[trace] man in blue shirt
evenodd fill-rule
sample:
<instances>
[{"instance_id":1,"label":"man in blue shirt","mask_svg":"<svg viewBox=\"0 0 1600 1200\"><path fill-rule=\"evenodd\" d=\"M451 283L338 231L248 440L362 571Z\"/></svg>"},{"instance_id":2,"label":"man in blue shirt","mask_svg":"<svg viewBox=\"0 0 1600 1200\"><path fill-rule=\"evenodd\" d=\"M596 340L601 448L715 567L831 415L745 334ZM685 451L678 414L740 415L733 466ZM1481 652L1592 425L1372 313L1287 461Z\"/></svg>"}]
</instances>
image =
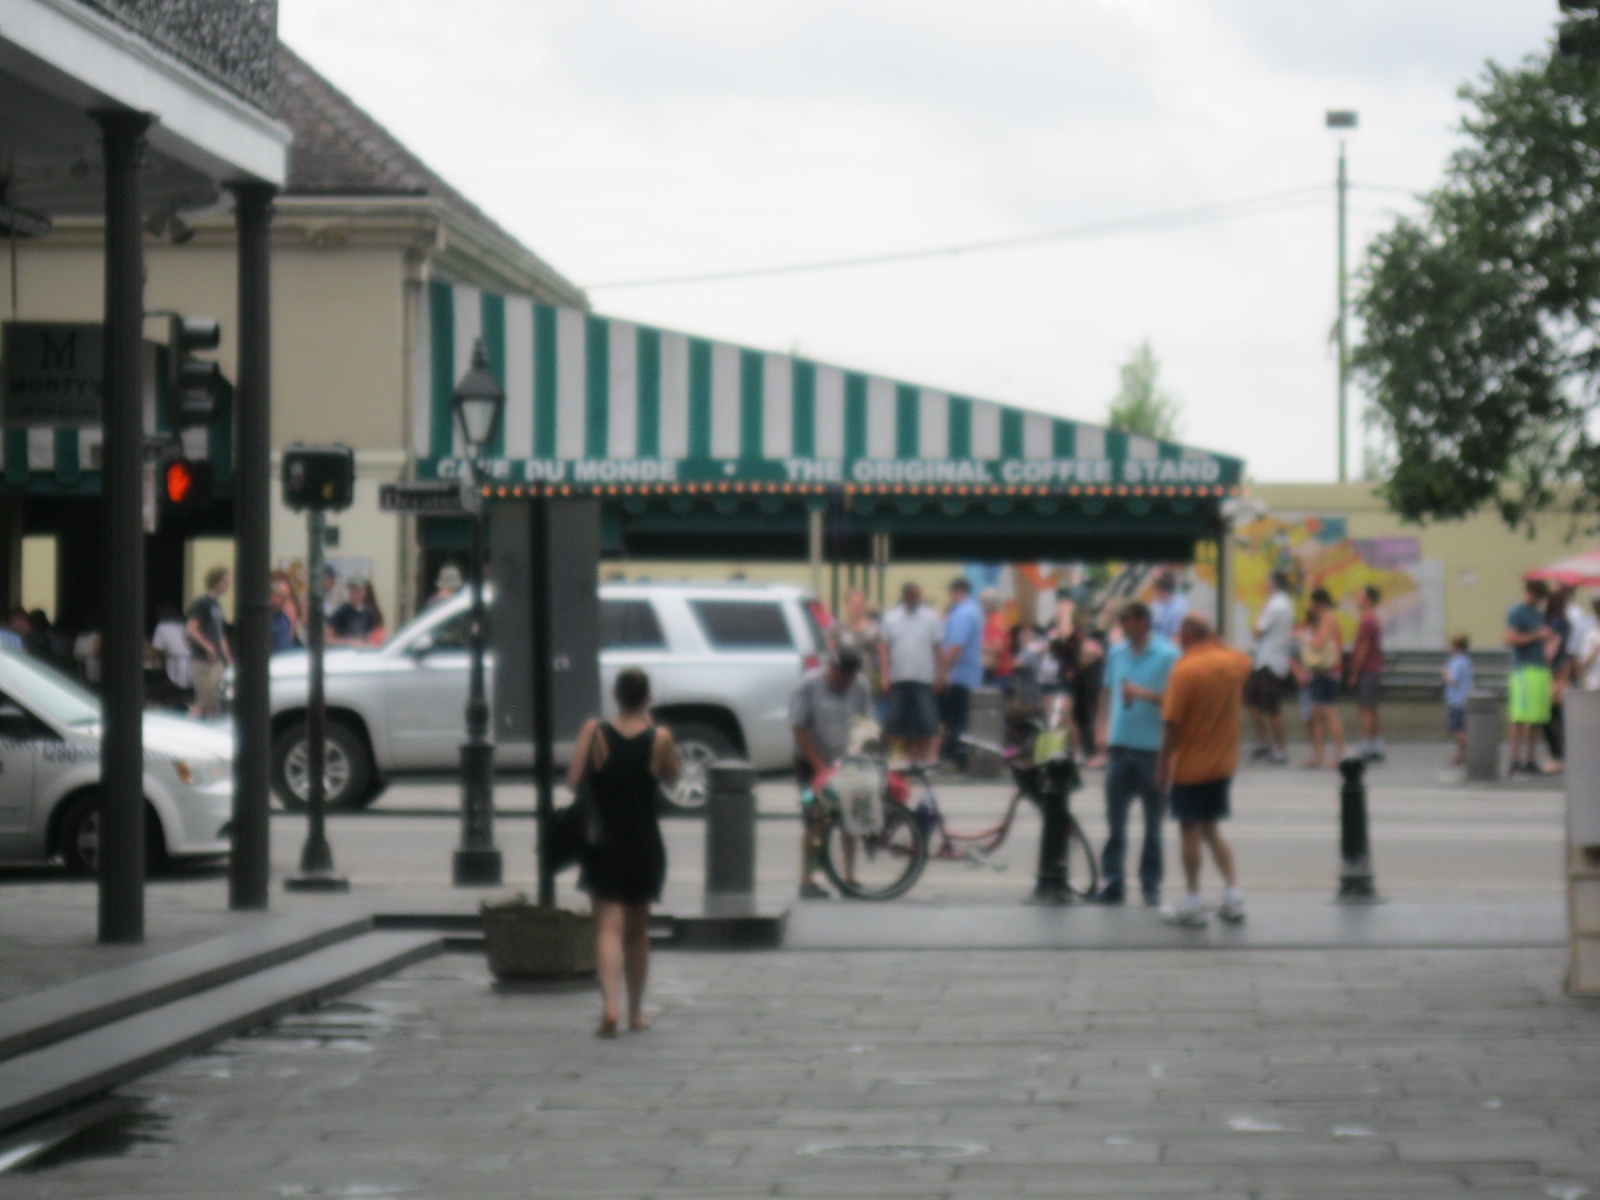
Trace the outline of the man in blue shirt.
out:
<instances>
[{"instance_id":1,"label":"man in blue shirt","mask_svg":"<svg viewBox=\"0 0 1600 1200\"><path fill-rule=\"evenodd\" d=\"M1525 580L1524 600L1508 611L1505 641L1510 648L1512 665L1507 681L1510 730L1510 755L1509 776L1542 774L1535 757L1540 728L1550 722L1553 697L1553 681L1550 667L1552 634L1545 615L1548 598L1548 586L1541 580Z\"/></svg>"},{"instance_id":2,"label":"man in blue shirt","mask_svg":"<svg viewBox=\"0 0 1600 1200\"><path fill-rule=\"evenodd\" d=\"M965 769L968 757L966 749L961 740L968 728L971 690L982 684L982 649L984 617L981 607L973 597L970 583L963 577L958 577L949 584L950 608L945 620L943 646L940 658L941 717L944 728L944 752L958 767Z\"/></svg>"},{"instance_id":3,"label":"man in blue shirt","mask_svg":"<svg viewBox=\"0 0 1600 1200\"><path fill-rule=\"evenodd\" d=\"M1162 700L1178 652L1171 642L1152 633L1152 615L1147 605L1135 600L1123 609L1120 620L1125 640L1111 648L1106 660L1105 693L1110 705L1109 759L1106 776L1106 809L1109 834L1102 855L1103 887L1094 899L1103 904L1120 905L1125 901L1124 868L1129 810L1135 796L1142 801L1145 820L1145 835L1139 870L1141 889L1146 906L1158 905L1163 872L1162 845L1163 795L1156 782L1156 766L1163 735Z\"/></svg>"}]
</instances>

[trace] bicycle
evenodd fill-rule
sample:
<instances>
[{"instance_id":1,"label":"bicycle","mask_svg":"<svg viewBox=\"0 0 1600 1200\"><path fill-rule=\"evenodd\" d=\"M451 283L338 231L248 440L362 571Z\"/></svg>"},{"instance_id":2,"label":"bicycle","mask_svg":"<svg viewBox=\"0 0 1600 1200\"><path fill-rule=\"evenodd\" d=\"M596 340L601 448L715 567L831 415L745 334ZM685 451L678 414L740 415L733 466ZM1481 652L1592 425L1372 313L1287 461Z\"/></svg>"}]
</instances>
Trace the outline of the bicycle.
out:
<instances>
[{"instance_id":1,"label":"bicycle","mask_svg":"<svg viewBox=\"0 0 1600 1200\"><path fill-rule=\"evenodd\" d=\"M882 760L850 755L832 772L814 781L804 819L814 822L817 829L817 864L841 894L864 900L889 900L906 893L920 877L929 857L924 825L911 810L891 797L886 765Z\"/></svg>"},{"instance_id":2,"label":"bicycle","mask_svg":"<svg viewBox=\"0 0 1600 1200\"><path fill-rule=\"evenodd\" d=\"M921 785L922 795L914 809L931 837L930 857L967 862L975 867L1004 870L1006 865L990 861L992 855L1006 842L1023 799L1036 803L1042 814L1059 801L1064 828L1064 846L1061 867L1065 891L1084 901L1099 889L1099 866L1087 836L1070 809L1070 793L1080 782L1075 761L1065 752L1053 754L1038 762L1021 751L1003 751L972 739L964 739L970 747L1000 754L1007 760L1016 788L999 823L970 833L950 829L939 806L929 765L919 765L905 769L904 774Z\"/></svg>"},{"instance_id":3,"label":"bicycle","mask_svg":"<svg viewBox=\"0 0 1600 1200\"><path fill-rule=\"evenodd\" d=\"M834 773L816 783L811 817L818 824L818 864L840 893L859 899L888 900L905 894L919 880L930 856L1004 870L988 858L1006 841L1021 803L1025 797L1044 808L1059 799L1065 812L1065 889L1084 900L1098 889L1099 869L1087 838L1066 803L1078 772L1069 755L1057 754L1037 763L1017 752L1008 756L1016 789L998 825L970 833L957 832L946 825L927 765L889 767L882 759L848 757ZM922 794L913 807L913 781L921 785Z\"/></svg>"}]
</instances>

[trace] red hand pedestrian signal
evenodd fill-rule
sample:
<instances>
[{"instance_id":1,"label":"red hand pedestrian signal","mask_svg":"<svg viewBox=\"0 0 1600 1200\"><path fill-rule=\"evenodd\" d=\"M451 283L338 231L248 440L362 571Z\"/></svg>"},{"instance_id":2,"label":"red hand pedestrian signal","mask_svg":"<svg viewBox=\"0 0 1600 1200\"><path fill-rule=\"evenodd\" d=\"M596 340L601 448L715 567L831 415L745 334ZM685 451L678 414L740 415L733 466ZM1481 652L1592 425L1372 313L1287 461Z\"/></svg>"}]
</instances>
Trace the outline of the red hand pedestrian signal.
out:
<instances>
[{"instance_id":1,"label":"red hand pedestrian signal","mask_svg":"<svg viewBox=\"0 0 1600 1200\"><path fill-rule=\"evenodd\" d=\"M213 479L211 463L181 459L167 460L162 469L160 498L163 515L178 515L191 513L210 506L213 496Z\"/></svg>"},{"instance_id":2,"label":"red hand pedestrian signal","mask_svg":"<svg viewBox=\"0 0 1600 1200\"><path fill-rule=\"evenodd\" d=\"M179 460L169 464L166 471L166 493L168 502L173 505L182 505L193 488L193 476L189 463Z\"/></svg>"}]
</instances>

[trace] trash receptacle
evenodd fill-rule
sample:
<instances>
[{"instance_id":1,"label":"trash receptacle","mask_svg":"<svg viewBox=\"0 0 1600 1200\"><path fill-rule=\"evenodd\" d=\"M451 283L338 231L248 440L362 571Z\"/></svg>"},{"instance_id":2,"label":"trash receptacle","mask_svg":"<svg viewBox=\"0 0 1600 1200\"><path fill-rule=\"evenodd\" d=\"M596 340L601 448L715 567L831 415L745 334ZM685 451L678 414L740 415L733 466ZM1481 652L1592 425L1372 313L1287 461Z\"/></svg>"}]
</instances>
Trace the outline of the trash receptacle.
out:
<instances>
[{"instance_id":1,"label":"trash receptacle","mask_svg":"<svg viewBox=\"0 0 1600 1200\"><path fill-rule=\"evenodd\" d=\"M1498 781L1500 777L1500 759L1503 736L1503 705L1500 697L1490 693L1473 693L1467 698L1466 715L1467 746L1466 753L1466 774L1469 781Z\"/></svg>"},{"instance_id":2,"label":"trash receptacle","mask_svg":"<svg viewBox=\"0 0 1600 1200\"><path fill-rule=\"evenodd\" d=\"M708 769L708 789L705 819L705 891L708 896L753 895L755 886L756 824L756 771L743 761L716 761Z\"/></svg>"}]
</instances>

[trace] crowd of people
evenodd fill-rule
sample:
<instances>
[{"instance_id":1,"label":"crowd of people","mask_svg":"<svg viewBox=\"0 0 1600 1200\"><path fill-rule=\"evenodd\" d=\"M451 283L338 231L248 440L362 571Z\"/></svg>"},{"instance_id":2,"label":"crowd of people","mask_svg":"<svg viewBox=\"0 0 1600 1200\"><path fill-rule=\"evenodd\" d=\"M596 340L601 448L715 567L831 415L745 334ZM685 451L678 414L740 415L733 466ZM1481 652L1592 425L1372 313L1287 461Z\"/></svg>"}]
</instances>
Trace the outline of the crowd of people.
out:
<instances>
[{"instance_id":1,"label":"crowd of people","mask_svg":"<svg viewBox=\"0 0 1600 1200\"><path fill-rule=\"evenodd\" d=\"M205 589L182 614L174 604L161 605L149 645L150 666L157 673L153 685L146 690L152 702L171 707L187 707L191 716L211 719L221 714L221 683L233 659L231 634L222 601L232 587L232 573L219 565L206 572ZM386 636L384 617L370 582L356 576L339 588L335 572L327 570L324 585L324 643L328 646L381 646ZM271 572L269 634L273 654L304 647L308 642L306 601L299 596L288 573L280 570Z\"/></svg>"},{"instance_id":2,"label":"crowd of people","mask_svg":"<svg viewBox=\"0 0 1600 1200\"><path fill-rule=\"evenodd\" d=\"M1253 757L1258 762L1287 764L1287 722L1282 710L1286 700L1298 696L1311 747L1304 768L1337 767L1346 755L1346 735L1337 706L1342 686L1354 694L1360 737L1358 755L1370 764L1384 761L1385 753L1379 704L1384 662L1381 625L1376 612L1382 593L1370 584L1356 593L1357 623L1355 637L1347 652L1334 600L1325 587L1312 590L1303 621L1297 624L1289 576L1277 571L1270 578L1270 595L1252 627L1252 672L1244 693L1256 740Z\"/></svg>"},{"instance_id":3,"label":"crowd of people","mask_svg":"<svg viewBox=\"0 0 1600 1200\"><path fill-rule=\"evenodd\" d=\"M1010 626L998 594L989 588L975 596L967 578L952 579L942 614L926 602L919 584L907 582L895 607L878 619L859 590L847 598L843 619L829 631L830 659L801 682L790 707L802 801L847 752L852 721L874 712L890 755L918 765L944 758L956 769L965 768L971 693L986 683L1005 693L1009 711L1036 710L1041 728L1061 728L1085 765L1104 765L1108 839L1101 852L1103 885L1092 899L1107 906L1126 903L1127 820L1136 799L1142 807L1145 833L1137 873L1144 903L1158 906L1163 872L1161 826L1168 808L1180 823L1186 889L1183 902L1166 914L1175 923L1198 926L1210 918L1199 889L1202 854L1208 848L1225 884L1217 915L1226 922L1243 920L1244 910L1230 846L1221 831L1240 750L1239 731L1246 685L1263 686L1250 657L1222 643L1204 617L1190 612L1170 574L1155 579L1151 603L1129 598L1094 610L1069 591L1058 593L1050 625L1028 628ZM807 809L802 833L800 895L809 900L831 895L814 878L818 833ZM1061 876L1043 863L1032 901L1054 905L1070 898ZM1274 622L1284 605L1273 604Z\"/></svg>"}]
</instances>

